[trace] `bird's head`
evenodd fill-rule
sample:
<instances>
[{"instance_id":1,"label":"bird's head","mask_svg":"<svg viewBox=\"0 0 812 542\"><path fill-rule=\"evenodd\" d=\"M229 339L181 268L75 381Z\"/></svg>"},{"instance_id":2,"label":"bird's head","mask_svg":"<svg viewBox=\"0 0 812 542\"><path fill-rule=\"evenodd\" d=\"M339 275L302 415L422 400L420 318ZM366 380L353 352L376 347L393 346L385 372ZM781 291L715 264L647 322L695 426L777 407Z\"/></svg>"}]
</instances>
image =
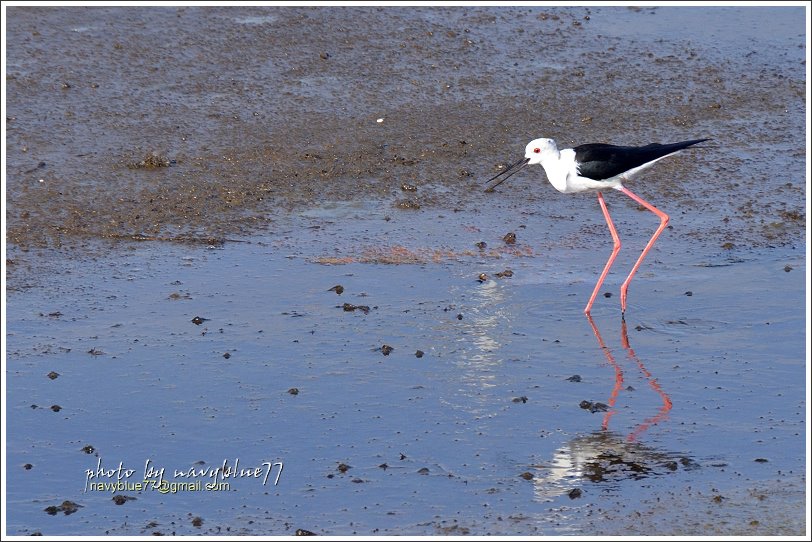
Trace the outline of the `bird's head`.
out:
<instances>
[{"instance_id":1,"label":"bird's head","mask_svg":"<svg viewBox=\"0 0 812 542\"><path fill-rule=\"evenodd\" d=\"M490 183L501 177L498 181L490 185L485 191L488 192L493 192L496 187L513 175L521 170L526 166L532 164L539 164L544 160L558 157L559 152L555 143L552 139L543 138L539 138L532 141L526 146L526 150L524 158L508 166L502 171L491 178L486 183Z\"/></svg>"},{"instance_id":2,"label":"bird's head","mask_svg":"<svg viewBox=\"0 0 812 542\"><path fill-rule=\"evenodd\" d=\"M526 148L525 157L528 161L528 164L537 164L542 162L546 157L558 155L558 149L554 140L547 138L539 138L533 140L527 144Z\"/></svg>"}]
</instances>

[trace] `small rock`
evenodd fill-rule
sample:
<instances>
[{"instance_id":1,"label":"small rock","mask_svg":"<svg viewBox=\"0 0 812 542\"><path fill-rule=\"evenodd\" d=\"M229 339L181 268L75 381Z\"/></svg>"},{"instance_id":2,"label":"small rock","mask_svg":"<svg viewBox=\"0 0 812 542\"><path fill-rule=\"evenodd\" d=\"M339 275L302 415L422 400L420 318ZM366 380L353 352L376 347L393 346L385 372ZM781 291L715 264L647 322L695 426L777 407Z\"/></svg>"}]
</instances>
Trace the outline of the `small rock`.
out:
<instances>
[{"instance_id":1,"label":"small rock","mask_svg":"<svg viewBox=\"0 0 812 542\"><path fill-rule=\"evenodd\" d=\"M516 234L513 232L509 232L503 237L503 241L507 244L511 245L516 243Z\"/></svg>"},{"instance_id":2,"label":"small rock","mask_svg":"<svg viewBox=\"0 0 812 542\"><path fill-rule=\"evenodd\" d=\"M584 400L579 403L580 408L588 410L592 413L599 412L604 412L608 410L608 405L598 402L594 403L590 401Z\"/></svg>"},{"instance_id":3,"label":"small rock","mask_svg":"<svg viewBox=\"0 0 812 542\"><path fill-rule=\"evenodd\" d=\"M383 344L380 349L382 353L385 356L387 356L395 349L389 345Z\"/></svg>"},{"instance_id":4,"label":"small rock","mask_svg":"<svg viewBox=\"0 0 812 542\"><path fill-rule=\"evenodd\" d=\"M156 153L150 153L142 161L126 163L129 169L153 169L157 168L170 167L175 161L159 155Z\"/></svg>"},{"instance_id":5,"label":"small rock","mask_svg":"<svg viewBox=\"0 0 812 542\"><path fill-rule=\"evenodd\" d=\"M417 471L418 474L423 475L427 475L431 472L430 471L428 468L424 467Z\"/></svg>"},{"instance_id":6,"label":"small rock","mask_svg":"<svg viewBox=\"0 0 812 542\"><path fill-rule=\"evenodd\" d=\"M684 295L689 297L693 295L693 292L691 291L686 291Z\"/></svg>"},{"instance_id":7,"label":"small rock","mask_svg":"<svg viewBox=\"0 0 812 542\"><path fill-rule=\"evenodd\" d=\"M784 271L788 273L789 272L793 270L793 267L791 265L787 265L784 267Z\"/></svg>"},{"instance_id":8,"label":"small rock","mask_svg":"<svg viewBox=\"0 0 812 542\"><path fill-rule=\"evenodd\" d=\"M231 356L231 354L227 352L223 354L223 356L225 359L229 359Z\"/></svg>"},{"instance_id":9,"label":"small rock","mask_svg":"<svg viewBox=\"0 0 812 542\"><path fill-rule=\"evenodd\" d=\"M50 407L51 410L55 412L59 412L62 408L61 406L55 404Z\"/></svg>"},{"instance_id":10,"label":"small rock","mask_svg":"<svg viewBox=\"0 0 812 542\"><path fill-rule=\"evenodd\" d=\"M395 207L399 209L409 209L416 210L420 209L420 204L414 200L409 199L405 200L401 200L395 203Z\"/></svg>"},{"instance_id":11,"label":"small rock","mask_svg":"<svg viewBox=\"0 0 812 542\"><path fill-rule=\"evenodd\" d=\"M350 312L358 310L362 311L364 314L368 314L370 311L370 307L363 305L354 305L349 303L345 303L341 306L345 312Z\"/></svg>"},{"instance_id":12,"label":"small rock","mask_svg":"<svg viewBox=\"0 0 812 542\"><path fill-rule=\"evenodd\" d=\"M418 350L415 352L415 356L418 358L422 358L424 356L424 352L420 350Z\"/></svg>"},{"instance_id":13,"label":"small rock","mask_svg":"<svg viewBox=\"0 0 812 542\"><path fill-rule=\"evenodd\" d=\"M191 520L191 524L195 527L201 527L203 523L204 522L202 518L198 516L196 516Z\"/></svg>"},{"instance_id":14,"label":"small rock","mask_svg":"<svg viewBox=\"0 0 812 542\"><path fill-rule=\"evenodd\" d=\"M600 402L595 402L590 410L592 413L599 412L604 412L608 411L609 407L609 406L605 404Z\"/></svg>"},{"instance_id":15,"label":"small rock","mask_svg":"<svg viewBox=\"0 0 812 542\"><path fill-rule=\"evenodd\" d=\"M342 473L344 473L348 471L351 467L348 465L344 463L340 463L337 468L338 471Z\"/></svg>"},{"instance_id":16,"label":"small rock","mask_svg":"<svg viewBox=\"0 0 812 542\"><path fill-rule=\"evenodd\" d=\"M579 488L575 488L568 492L569 499L573 499L580 498L582 495L582 490Z\"/></svg>"},{"instance_id":17,"label":"small rock","mask_svg":"<svg viewBox=\"0 0 812 542\"><path fill-rule=\"evenodd\" d=\"M78 511L78 509L83 506L69 500L65 500L59 507L64 514L65 515L69 515L74 513Z\"/></svg>"},{"instance_id":18,"label":"small rock","mask_svg":"<svg viewBox=\"0 0 812 542\"><path fill-rule=\"evenodd\" d=\"M514 275L513 271L509 269L505 269L504 271L496 273L495 276L499 278L509 278L513 276Z\"/></svg>"},{"instance_id":19,"label":"small rock","mask_svg":"<svg viewBox=\"0 0 812 542\"><path fill-rule=\"evenodd\" d=\"M118 494L113 496L112 499L116 505L122 505L126 502L130 500L136 500L136 498L134 497L123 495Z\"/></svg>"},{"instance_id":20,"label":"small rock","mask_svg":"<svg viewBox=\"0 0 812 542\"><path fill-rule=\"evenodd\" d=\"M53 380L59 377L60 375L60 374L54 371L52 371L48 373L47 376L49 379Z\"/></svg>"},{"instance_id":21,"label":"small rock","mask_svg":"<svg viewBox=\"0 0 812 542\"><path fill-rule=\"evenodd\" d=\"M298 529L294 532L296 536L315 536L315 533L305 529Z\"/></svg>"},{"instance_id":22,"label":"small rock","mask_svg":"<svg viewBox=\"0 0 812 542\"><path fill-rule=\"evenodd\" d=\"M567 381L576 382L581 382L582 380L581 376L576 374L566 379Z\"/></svg>"},{"instance_id":23,"label":"small rock","mask_svg":"<svg viewBox=\"0 0 812 542\"><path fill-rule=\"evenodd\" d=\"M525 472L519 475L519 476L524 479L527 480L531 480L535 477L534 476L532 473L528 472Z\"/></svg>"},{"instance_id":24,"label":"small rock","mask_svg":"<svg viewBox=\"0 0 812 542\"><path fill-rule=\"evenodd\" d=\"M525 403L529 400L528 399L526 396L522 396L520 397L516 397L512 399L512 402L517 403L522 402L520 403Z\"/></svg>"}]
</instances>

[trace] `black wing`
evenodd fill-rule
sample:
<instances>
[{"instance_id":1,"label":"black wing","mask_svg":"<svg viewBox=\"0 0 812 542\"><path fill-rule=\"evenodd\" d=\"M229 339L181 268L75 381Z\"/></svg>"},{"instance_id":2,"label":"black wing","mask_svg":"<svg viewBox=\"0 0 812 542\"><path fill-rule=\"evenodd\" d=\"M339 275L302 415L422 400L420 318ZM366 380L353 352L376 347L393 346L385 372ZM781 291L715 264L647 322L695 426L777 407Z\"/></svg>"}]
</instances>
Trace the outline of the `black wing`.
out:
<instances>
[{"instance_id":1,"label":"black wing","mask_svg":"<svg viewBox=\"0 0 812 542\"><path fill-rule=\"evenodd\" d=\"M706 138L669 144L662 144L654 143L644 146L637 147L631 146L621 146L599 143L582 145L574 148L576 161L578 165L580 175L595 180L604 180L613 177L657 159L701 142L710 140Z\"/></svg>"}]
</instances>

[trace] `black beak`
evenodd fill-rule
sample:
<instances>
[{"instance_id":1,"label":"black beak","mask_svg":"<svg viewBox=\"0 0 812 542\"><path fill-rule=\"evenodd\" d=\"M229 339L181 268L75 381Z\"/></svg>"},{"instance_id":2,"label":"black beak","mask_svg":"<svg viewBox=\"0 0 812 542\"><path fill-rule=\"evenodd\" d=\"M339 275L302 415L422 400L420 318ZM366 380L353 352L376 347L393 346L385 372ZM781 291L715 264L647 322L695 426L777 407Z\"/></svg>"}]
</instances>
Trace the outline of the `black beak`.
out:
<instances>
[{"instance_id":1,"label":"black beak","mask_svg":"<svg viewBox=\"0 0 812 542\"><path fill-rule=\"evenodd\" d=\"M501 176L506 175L497 182L485 189L485 192L493 192L496 187L505 181L510 177L525 167L528 163L530 159L528 158L522 158L522 159L510 165L504 170L488 180L485 184L487 184Z\"/></svg>"}]
</instances>

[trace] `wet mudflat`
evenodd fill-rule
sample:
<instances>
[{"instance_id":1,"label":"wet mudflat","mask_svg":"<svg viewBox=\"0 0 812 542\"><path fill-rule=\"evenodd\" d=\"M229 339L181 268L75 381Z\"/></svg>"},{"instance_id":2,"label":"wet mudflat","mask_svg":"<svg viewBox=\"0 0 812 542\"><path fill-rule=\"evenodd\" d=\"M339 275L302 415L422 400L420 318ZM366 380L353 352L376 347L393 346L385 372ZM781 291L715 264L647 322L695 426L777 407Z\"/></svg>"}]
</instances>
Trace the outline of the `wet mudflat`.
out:
<instances>
[{"instance_id":1,"label":"wet mudflat","mask_svg":"<svg viewBox=\"0 0 812 542\"><path fill-rule=\"evenodd\" d=\"M805 230L803 27L796 11L551 8L389 9L9 9L7 188L9 237L7 269L7 528L9 534L329 534L733 534L803 534L806 493ZM713 136L713 145L664 161L634 188L672 215L672 222L631 286L628 318L620 320L618 286L657 221L616 194L606 195L625 244L589 322L581 312L611 245L594 196L561 196L548 187L541 170L527 171L489 195L480 184L535 136L546 135L567 143L615 139L619 133L631 144ZM692 17L705 20L704 33L684 33Z\"/></svg>"},{"instance_id":2,"label":"wet mudflat","mask_svg":"<svg viewBox=\"0 0 812 542\"><path fill-rule=\"evenodd\" d=\"M420 254L406 242L433 222L459 248L483 238L496 244L500 235L471 231L463 215L446 218L428 212L386 221L382 213L362 209L333 218L304 216L276 235L209 249L145 243L109 262L67 262L59 279L14 295L22 302L9 322L9 506L12 532L149 534L196 533L292 534L298 527L321 533L508 534L619 533L641 529L663 533L783 533L803 531L805 414L801 331L805 267L803 253L755 253L738 260L716 259L714 265L679 254L677 236L671 235L635 287L624 331L616 297L598 299L593 328L580 312L604 255L584 250L559 251L559 256L470 256L408 264L375 263L317 264L315 255L330 253L337 238L365 240L379 249L392 239L405 242L389 252ZM274 479L202 477L203 483L227 482L227 490L86 490L86 470L128 468L136 471L123 481L143 481L148 462L167 469L167 482L185 482L170 472L238 464L250 467L283 462L277 486ZM42 511L67 499L84 506L74 514L51 516ZM509 266L513 277L479 282L479 272L494 275ZM544 227L542 218L525 223L528 233ZM117 507L113 494L137 498ZM116 483L118 473L88 480ZM346 311L345 304L368 307L366 311ZM606 405L591 412L581 402Z\"/></svg>"}]
</instances>

